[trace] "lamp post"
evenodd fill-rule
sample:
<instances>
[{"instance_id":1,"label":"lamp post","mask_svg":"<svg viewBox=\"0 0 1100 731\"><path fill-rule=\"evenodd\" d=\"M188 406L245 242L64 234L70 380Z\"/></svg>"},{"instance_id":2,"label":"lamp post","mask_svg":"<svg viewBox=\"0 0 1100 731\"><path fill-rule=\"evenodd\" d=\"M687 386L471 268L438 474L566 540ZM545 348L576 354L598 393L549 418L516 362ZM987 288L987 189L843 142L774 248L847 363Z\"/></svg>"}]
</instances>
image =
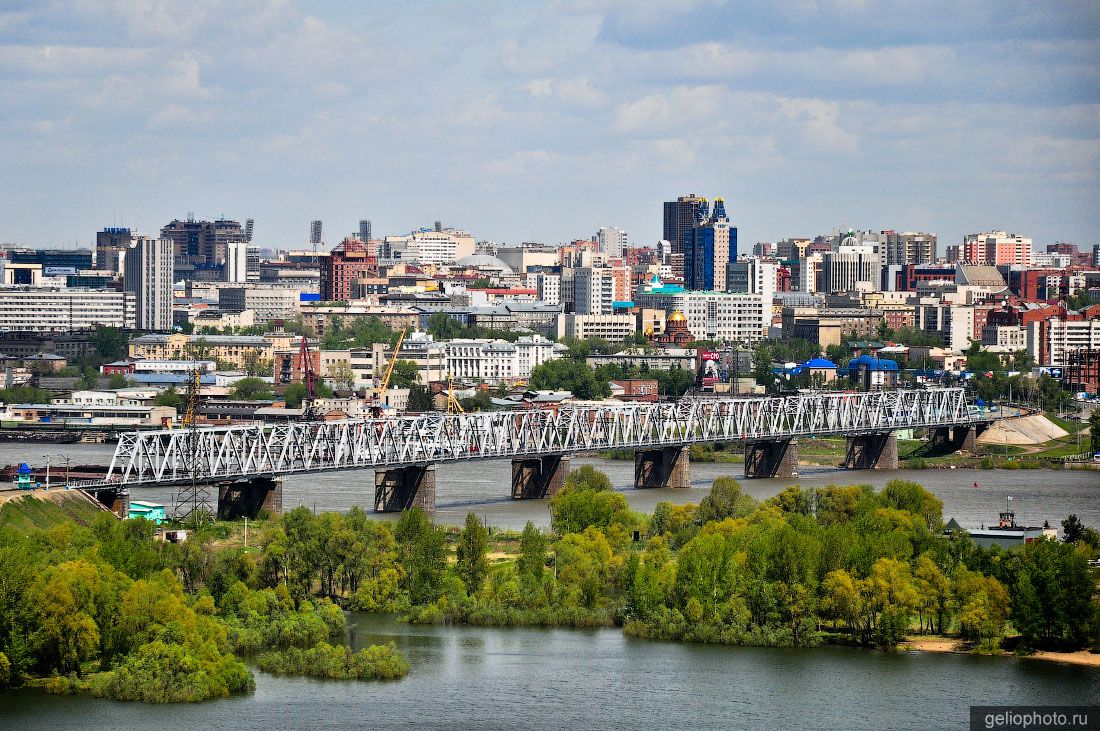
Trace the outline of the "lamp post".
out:
<instances>
[{"instance_id":1,"label":"lamp post","mask_svg":"<svg viewBox=\"0 0 1100 731\"><path fill-rule=\"evenodd\" d=\"M48 489L50 484L51 468L51 458L55 456L60 457L65 462L65 486L68 490L70 479L70 466L71 458L66 455L58 453L49 453L44 456L46 460L46 488Z\"/></svg>"}]
</instances>

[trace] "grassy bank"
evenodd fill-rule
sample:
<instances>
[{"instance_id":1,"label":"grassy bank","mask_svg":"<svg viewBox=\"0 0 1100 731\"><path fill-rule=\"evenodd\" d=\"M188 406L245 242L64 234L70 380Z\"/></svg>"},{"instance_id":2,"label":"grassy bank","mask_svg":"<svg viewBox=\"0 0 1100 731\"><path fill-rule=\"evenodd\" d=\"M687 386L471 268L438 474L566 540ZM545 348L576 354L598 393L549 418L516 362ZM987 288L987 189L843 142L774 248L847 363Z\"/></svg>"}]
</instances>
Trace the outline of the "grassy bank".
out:
<instances>
[{"instance_id":1,"label":"grassy bank","mask_svg":"<svg viewBox=\"0 0 1100 731\"><path fill-rule=\"evenodd\" d=\"M22 491L12 491L0 492L0 528L7 528L25 534L40 530L49 530L57 526L68 524L88 526L105 511L93 499L78 490Z\"/></svg>"}]
</instances>

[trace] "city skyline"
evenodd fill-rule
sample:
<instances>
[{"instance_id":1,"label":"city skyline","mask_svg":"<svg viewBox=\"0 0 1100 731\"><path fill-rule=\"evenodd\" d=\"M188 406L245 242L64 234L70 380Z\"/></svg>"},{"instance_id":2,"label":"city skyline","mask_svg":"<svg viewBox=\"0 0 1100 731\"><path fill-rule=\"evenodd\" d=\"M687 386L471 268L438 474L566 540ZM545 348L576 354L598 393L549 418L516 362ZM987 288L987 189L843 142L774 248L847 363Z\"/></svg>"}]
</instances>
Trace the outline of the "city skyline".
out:
<instances>
[{"instance_id":1,"label":"city skyline","mask_svg":"<svg viewBox=\"0 0 1100 731\"><path fill-rule=\"evenodd\" d=\"M1100 11L1039 2L1021 10L990 3L915 9L882 3L733 4L686 1L678 4L552 3L509 14L490 7L439 8L265 3L25 4L0 13L0 96L8 117L0 154L5 211L0 240L35 246L90 246L102 226L127 225L150 234L189 211L257 220L257 245L303 249L314 217L323 220L329 247L369 217L376 235L402 232L440 220L494 241L558 243L612 225L627 231L634 244L652 244L661 236L661 203L689 193L722 196L744 243L820 234L843 227L937 232L942 248L977 230L1004 229L1043 243L1068 240L1086 248L1100 239L1100 125L1097 121Z\"/></svg>"}]
</instances>

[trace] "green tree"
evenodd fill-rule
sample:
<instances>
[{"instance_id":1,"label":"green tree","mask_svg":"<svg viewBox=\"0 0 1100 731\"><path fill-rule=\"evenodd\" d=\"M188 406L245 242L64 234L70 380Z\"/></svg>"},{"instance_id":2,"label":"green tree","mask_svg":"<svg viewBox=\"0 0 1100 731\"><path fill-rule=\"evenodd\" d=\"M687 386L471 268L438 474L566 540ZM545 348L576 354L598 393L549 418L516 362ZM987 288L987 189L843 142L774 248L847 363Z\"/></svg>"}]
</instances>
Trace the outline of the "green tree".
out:
<instances>
[{"instance_id":1,"label":"green tree","mask_svg":"<svg viewBox=\"0 0 1100 731\"><path fill-rule=\"evenodd\" d=\"M274 367L273 360L269 358L265 358L256 350L251 350L245 354L243 358L244 370L248 376L272 376L274 372Z\"/></svg>"},{"instance_id":2,"label":"green tree","mask_svg":"<svg viewBox=\"0 0 1100 731\"><path fill-rule=\"evenodd\" d=\"M476 516L471 511L466 518L465 526L459 537L456 552L456 568L459 576L465 586L468 593L472 595L480 590L488 573L488 561L487 557L488 541L488 532Z\"/></svg>"},{"instance_id":3,"label":"green tree","mask_svg":"<svg viewBox=\"0 0 1100 731\"><path fill-rule=\"evenodd\" d=\"M537 583L541 583L546 562L547 537L528 520L521 535L520 546L520 553L516 563L517 573L522 577L529 577Z\"/></svg>"},{"instance_id":4,"label":"green tree","mask_svg":"<svg viewBox=\"0 0 1100 731\"><path fill-rule=\"evenodd\" d=\"M356 376L349 362L345 361L338 361L329 367L326 380L332 382L337 388L341 388L346 391L350 391L355 386Z\"/></svg>"},{"instance_id":5,"label":"green tree","mask_svg":"<svg viewBox=\"0 0 1100 731\"><path fill-rule=\"evenodd\" d=\"M1090 416L1089 423L1091 450L1095 453L1100 452L1100 408L1094 408Z\"/></svg>"},{"instance_id":6,"label":"green tree","mask_svg":"<svg viewBox=\"0 0 1100 731\"><path fill-rule=\"evenodd\" d=\"M154 404L158 406L169 406L178 410L184 400L181 395L174 387L170 387L157 395L154 399Z\"/></svg>"},{"instance_id":7,"label":"green tree","mask_svg":"<svg viewBox=\"0 0 1100 731\"><path fill-rule=\"evenodd\" d=\"M445 312L436 312L429 316L427 323L427 330L435 340L440 341L450 340L456 338L464 329L462 324Z\"/></svg>"},{"instance_id":8,"label":"green tree","mask_svg":"<svg viewBox=\"0 0 1100 731\"><path fill-rule=\"evenodd\" d=\"M91 337L91 343L100 361L104 363L111 362L124 358L128 355L129 339L129 334L115 327L97 327Z\"/></svg>"},{"instance_id":9,"label":"green tree","mask_svg":"<svg viewBox=\"0 0 1100 731\"><path fill-rule=\"evenodd\" d=\"M605 381L596 380L594 371L586 363L567 358L560 358L540 364L533 369L529 381L529 388L536 390L566 390L571 392L579 399L603 399L610 396L610 385Z\"/></svg>"},{"instance_id":10,"label":"green tree","mask_svg":"<svg viewBox=\"0 0 1100 731\"><path fill-rule=\"evenodd\" d=\"M272 401L275 397L270 384L260 378L252 377L246 377L235 382L232 387L230 393L232 398L240 400L255 401Z\"/></svg>"},{"instance_id":11,"label":"green tree","mask_svg":"<svg viewBox=\"0 0 1100 731\"><path fill-rule=\"evenodd\" d=\"M420 508L415 507L404 512L398 522L394 532L399 548L401 561L405 569L403 586L408 592L413 605L427 604L436 600L442 592L444 575L446 568L446 539L444 530L435 526Z\"/></svg>"},{"instance_id":12,"label":"green tree","mask_svg":"<svg viewBox=\"0 0 1100 731\"><path fill-rule=\"evenodd\" d=\"M393 388L408 388L418 383L419 375L419 370L417 366L413 361L403 360L398 359L394 364L389 386Z\"/></svg>"},{"instance_id":13,"label":"green tree","mask_svg":"<svg viewBox=\"0 0 1100 731\"><path fill-rule=\"evenodd\" d=\"M430 393L427 387L419 384L415 384L410 387L409 398L407 408L408 412L419 413L433 410L434 404Z\"/></svg>"},{"instance_id":14,"label":"green tree","mask_svg":"<svg viewBox=\"0 0 1100 731\"><path fill-rule=\"evenodd\" d=\"M291 384L287 387L283 395L284 400L288 408L300 408L307 394L307 389L305 383L301 382ZM332 389L323 381L316 381L314 384L314 392L315 398L330 398L334 395Z\"/></svg>"},{"instance_id":15,"label":"green tree","mask_svg":"<svg viewBox=\"0 0 1100 731\"><path fill-rule=\"evenodd\" d=\"M712 484L710 494L703 498L696 514L696 519L701 525L713 521L719 521L732 517L742 517L747 515L755 509L755 501L749 496L742 493L740 484L736 479L722 476L715 479Z\"/></svg>"}]
</instances>

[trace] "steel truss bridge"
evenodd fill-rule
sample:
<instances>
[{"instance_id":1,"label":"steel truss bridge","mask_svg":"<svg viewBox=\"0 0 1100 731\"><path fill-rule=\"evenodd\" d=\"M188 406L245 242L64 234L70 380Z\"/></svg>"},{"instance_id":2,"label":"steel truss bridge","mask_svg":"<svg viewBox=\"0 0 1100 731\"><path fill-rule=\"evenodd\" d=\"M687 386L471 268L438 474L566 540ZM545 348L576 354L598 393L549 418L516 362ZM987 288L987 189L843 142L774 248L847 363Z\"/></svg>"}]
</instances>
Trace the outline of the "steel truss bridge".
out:
<instances>
[{"instance_id":1,"label":"steel truss bridge","mask_svg":"<svg viewBox=\"0 0 1100 731\"><path fill-rule=\"evenodd\" d=\"M781 397L692 399L671 403L565 404L556 409L456 414L431 414L392 418L268 424L138 432L121 435L105 480L81 484L82 488L206 483L348 469L389 469L463 460L525 458L615 449L645 450L717 442L775 442L809 436L882 434L906 428L963 426L989 421L968 404L962 387L919 390L896 390L859 393L815 392Z\"/></svg>"}]
</instances>

